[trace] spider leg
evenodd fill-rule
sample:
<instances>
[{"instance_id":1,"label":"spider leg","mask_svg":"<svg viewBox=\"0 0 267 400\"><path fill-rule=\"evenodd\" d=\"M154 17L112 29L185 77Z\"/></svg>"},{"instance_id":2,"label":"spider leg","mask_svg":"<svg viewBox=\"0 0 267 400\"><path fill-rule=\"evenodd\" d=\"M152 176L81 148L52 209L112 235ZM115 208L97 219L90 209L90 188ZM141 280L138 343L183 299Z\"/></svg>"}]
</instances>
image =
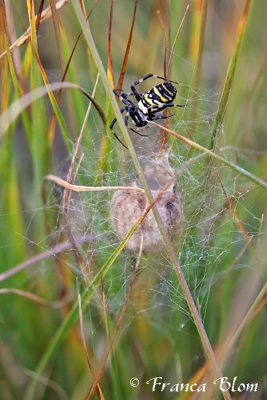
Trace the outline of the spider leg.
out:
<instances>
[{"instance_id":1,"label":"spider leg","mask_svg":"<svg viewBox=\"0 0 267 400\"><path fill-rule=\"evenodd\" d=\"M139 127L145 126L146 124L140 115L140 112L137 106L133 103L132 103L127 107L127 111L128 111L124 121L126 126L128 126L128 120L129 116L130 116L134 124L135 125Z\"/></svg>"},{"instance_id":2,"label":"spider leg","mask_svg":"<svg viewBox=\"0 0 267 400\"><path fill-rule=\"evenodd\" d=\"M139 135L143 137L147 137L149 136L145 134L141 134L141 133L137 131L132 128L130 128L130 130Z\"/></svg>"},{"instance_id":3,"label":"spider leg","mask_svg":"<svg viewBox=\"0 0 267 400\"><path fill-rule=\"evenodd\" d=\"M112 131L112 129L113 127L117 121L117 118L114 118L109 127Z\"/></svg>"},{"instance_id":4,"label":"spider leg","mask_svg":"<svg viewBox=\"0 0 267 400\"><path fill-rule=\"evenodd\" d=\"M131 117L134 122L134 123L138 122L136 116L138 115L139 117L139 114L134 112L134 111L136 108L136 107L132 102L127 108L127 113L124 120L126 126L128 126L128 120L130 115Z\"/></svg>"},{"instance_id":5,"label":"spider leg","mask_svg":"<svg viewBox=\"0 0 267 400\"><path fill-rule=\"evenodd\" d=\"M144 76L144 77L135 82L134 83L135 86L148 79L152 77L160 79L166 81L171 82L175 84L179 84L179 83L165 78L151 73Z\"/></svg>"},{"instance_id":6,"label":"spider leg","mask_svg":"<svg viewBox=\"0 0 267 400\"><path fill-rule=\"evenodd\" d=\"M133 104L129 99L128 101L127 94L125 93L119 94L117 90L115 88L113 91L114 93L122 102L123 103L126 105L128 105L128 106Z\"/></svg>"},{"instance_id":7,"label":"spider leg","mask_svg":"<svg viewBox=\"0 0 267 400\"><path fill-rule=\"evenodd\" d=\"M113 133L115 137L120 143L124 148L128 149L128 148L120 139L114 131Z\"/></svg>"},{"instance_id":8,"label":"spider leg","mask_svg":"<svg viewBox=\"0 0 267 400\"><path fill-rule=\"evenodd\" d=\"M133 96L136 94L132 92L123 92L123 95L125 95L128 97L129 96ZM146 92L138 92L139 95L142 95ZM121 89L117 89L116 90L118 93L123 90Z\"/></svg>"},{"instance_id":9,"label":"spider leg","mask_svg":"<svg viewBox=\"0 0 267 400\"><path fill-rule=\"evenodd\" d=\"M138 111L132 116L132 119L136 126L141 127L145 125L144 122L141 117Z\"/></svg>"},{"instance_id":10,"label":"spider leg","mask_svg":"<svg viewBox=\"0 0 267 400\"><path fill-rule=\"evenodd\" d=\"M152 112L155 113L165 110L166 108L173 107L185 107L188 105L186 104L177 104L169 103L165 103L163 106L158 108L158 110ZM157 107L156 105L152 105L148 107L147 106L148 111L151 111L152 109Z\"/></svg>"},{"instance_id":11,"label":"spider leg","mask_svg":"<svg viewBox=\"0 0 267 400\"><path fill-rule=\"evenodd\" d=\"M114 119L111 123L109 127L112 131L112 129L113 127L117 121L117 118L114 118ZM127 106L124 107L120 109L121 114L129 107Z\"/></svg>"},{"instance_id":12,"label":"spider leg","mask_svg":"<svg viewBox=\"0 0 267 400\"><path fill-rule=\"evenodd\" d=\"M125 117L124 122L127 127L128 125L128 119L130 114L129 110L128 110Z\"/></svg>"},{"instance_id":13,"label":"spider leg","mask_svg":"<svg viewBox=\"0 0 267 400\"><path fill-rule=\"evenodd\" d=\"M141 93L138 93L138 92L133 84L132 86L131 84L131 89L133 93L133 94L138 102L139 101L140 101L142 97Z\"/></svg>"},{"instance_id":14,"label":"spider leg","mask_svg":"<svg viewBox=\"0 0 267 400\"><path fill-rule=\"evenodd\" d=\"M150 118L149 119L149 120L153 121L151 120L156 120L165 119L169 118L175 115L174 113L172 114L171 114L167 116L153 116Z\"/></svg>"},{"instance_id":15,"label":"spider leg","mask_svg":"<svg viewBox=\"0 0 267 400\"><path fill-rule=\"evenodd\" d=\"M128 148L120 139L117 135L112 129L117 121L117 118L113 118L115 119L111 122L109 129L110 128L115 137L121 144L121 145L127 149L128 149ZM120 109L121 114L126 110L127 110L129 106L128 105ZM129 114L128 112L126 115L127 118L127 114Z\"/></svg>"},{"instance_id":16,"label":"spider leg","mask_svg":"<svg viewBox=\"0 0 267 400\"><path fill-rule=\"evenodd\" d=\"M188 104L173 104L173 106L180 107L187 107Z\"/></svg>"},{"instance_id":17,"label":"spider leg","mask_svg":"<svg viewBox=\"0 0 267 400\"><path fill-rule=\"evenodd\" d=\"M131 92L127 92L127 95L130 96L135 96L135 93ZM141 97L145 92L138 92L138 93Z\"/></svg>"}]
</instances>

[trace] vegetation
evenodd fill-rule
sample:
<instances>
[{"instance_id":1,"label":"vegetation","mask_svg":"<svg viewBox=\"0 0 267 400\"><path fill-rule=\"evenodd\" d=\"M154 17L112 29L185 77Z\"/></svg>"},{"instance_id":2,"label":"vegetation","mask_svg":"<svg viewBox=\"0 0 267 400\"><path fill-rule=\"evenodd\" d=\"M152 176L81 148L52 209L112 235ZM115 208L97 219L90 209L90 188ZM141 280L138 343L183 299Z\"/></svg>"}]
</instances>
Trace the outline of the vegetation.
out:
<instances>
[{"instance_id":1,"label":"vegetation","mask_svg":"<svg viewBox=\"0 0 267 400\"><path fill-rule=\"evenodd\" d=\"M264 28L267 6L264 2L199 0L97 1L60 0L16 2L0 0L0 183L0 321L0 399L196 399L262 399L267 397L266 378L266 255L266 121L265 115L266 89ZM150 72L178 82L176 102L188 106L164 111L168 119L149 123L141 132L149 137L140 137L126 127L113 88L129 93L131 84ZM139 190L150 204L122 241L118 240L110 222L110 203L114 192L123 187L133 193L132 183L138 176ZM175 182L183 203L183 223L173 242L166 234L161 218L155 206ZM157 252L142 252L142 237L139 252L133 252L126 246L149 213L153 212L163 247ZM153 171L163 164L163 190L151 194L147 170ZM137 86L141 93L159 84L154 77ZM120 144L108 127L116 116L117 120L114 130L127 149Z\"/></svg>"}]
</instances>

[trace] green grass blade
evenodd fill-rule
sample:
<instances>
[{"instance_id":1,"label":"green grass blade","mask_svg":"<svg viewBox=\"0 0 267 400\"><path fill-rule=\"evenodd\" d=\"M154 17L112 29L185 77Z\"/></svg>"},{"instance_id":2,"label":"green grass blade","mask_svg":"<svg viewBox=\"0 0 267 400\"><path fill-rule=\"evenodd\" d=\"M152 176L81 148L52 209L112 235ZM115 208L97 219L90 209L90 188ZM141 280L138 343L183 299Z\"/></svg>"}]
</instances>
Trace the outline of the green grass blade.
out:
<instances>
[{"instance_id":1,"label":"green grass blade","mask_svg":"<svg viewBox=\"0 0 267 400\"><path fill-rule=\"evenodd\" d=\"M247 0L245 6L243 14L240 21L239 26L237 38L234 52L231 60L229 65L223 90L219 105L212 130L210 143L209 148L210 149L214 148L216 144L223 122L232 86L237 64L239 54L246 27L250 5L250 0Z\"/></svg>"}]
</instances>

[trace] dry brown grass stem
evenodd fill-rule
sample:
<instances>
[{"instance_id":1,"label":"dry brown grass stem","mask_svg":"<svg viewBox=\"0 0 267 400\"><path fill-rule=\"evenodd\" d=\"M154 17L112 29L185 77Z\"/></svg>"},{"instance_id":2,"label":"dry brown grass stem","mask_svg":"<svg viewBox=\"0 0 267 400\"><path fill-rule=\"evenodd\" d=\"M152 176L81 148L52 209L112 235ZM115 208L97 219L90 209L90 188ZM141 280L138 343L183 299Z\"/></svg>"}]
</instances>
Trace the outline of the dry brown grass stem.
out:
<instances>
[{"instance_id":1,"label":"dry brown grass stem","mask_svg":"<svg viewBox=\"0 0 267 400\"><path fill-rule=\"evenodd\" d=\"M65 241L55 246L51 247L47 250L41 253L29 258L25 261L4 272L0 274L0 282L4 281L9 278L13 276L19 272L28 268L39 262L40 262L50 257L55 257L59 254L71 248L69 241ZM85 243L91 242L97 240L106 236L105 234L99 234L97 235L87 235L79 236L75 237L75 242L80 244Z\"/></svg>"},{"instance_id":2,"label":"dry brown grass stem","mask_svg":"<svg viewBox=\"0 0 267 400\"><path fill-rule=\"evenodd\" d=\"M30 39L31 35L31 29L29 26L28 29L12 44L9 48L10 51L14 49L15 47L19 47L26 43ZM39 20L38 18L38 14L35 18L35 21L39 24L51 17L52 14L50 6L46 8L46 9L42 11L40 18ZM69 3L69 0L60 0L55 4L56 10L57 11L58 11L68 3ZM0 54L0 59L6 55L6 51Z\"/></svg>"},{"instance_id":3,"label":"dry brown grass stem","mask_svg":"<svg viewBox=\"0 0 267 400\"><path fill-rule=\"evenodd\" d=\"M102 191L123 190L134 190L144 192L144 189L136 187L128 186L105 186L95 187L85 186L75 185L71 184L59 177L54 175L49 175L44 178L46 180L52 181L68 190L74 191L77 192L95 192Z\"/></svg>"},{"instance_id":4,"label":"dry brown grass stem","mask_svg":"<svg viewBox=\"0 0 267 400\"><path fill-rule=\"evenodd\" d=\"M10 293L18 295L24 298L42 306L45 306L55 308L61 308L67 304L68 304L70 300L70 296L68 295L62 298L58 301L52 302L50 302L30 292L17 289L13 288L2 288L4 289L0 289L0 294L8 294Z\"/></svg>"}]
</instances>

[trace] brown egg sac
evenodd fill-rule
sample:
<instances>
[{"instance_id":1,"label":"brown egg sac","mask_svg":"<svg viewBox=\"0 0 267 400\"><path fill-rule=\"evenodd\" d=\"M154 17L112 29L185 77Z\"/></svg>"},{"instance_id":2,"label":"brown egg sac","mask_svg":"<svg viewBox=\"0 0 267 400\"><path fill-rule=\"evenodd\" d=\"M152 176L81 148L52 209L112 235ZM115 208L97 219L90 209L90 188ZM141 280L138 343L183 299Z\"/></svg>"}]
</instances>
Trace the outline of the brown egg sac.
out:
<instances>
[{"instance_id":1,"label":"brown egg sac","mask_svg":"<svg viewBox=\"0 0 267 400\"><path fill-rule=\"evenodd\" d=\"M110 216L112 226L119 240L123 240L133 226L144 213L148 204L145 193L139 191L129 190L119 190L114 193L111 201ZM164 229L170 239L173 239L179 232L183 218L183 208L181 195L172 184L161 196L156 203L156 206L160 215ZM160 251L163 247L163 240L153 213L152 208L142 222L138 226L128 242L127 247L134 251L138 251L140 246L141 234L143 234L143 251L147 253L152 253ZM150 174L146 176L153 198L155 198L163 187L161 183L154 174ZM131 186L142 187L138 178L126 185Z\"/></svg>"}]
</instances>

